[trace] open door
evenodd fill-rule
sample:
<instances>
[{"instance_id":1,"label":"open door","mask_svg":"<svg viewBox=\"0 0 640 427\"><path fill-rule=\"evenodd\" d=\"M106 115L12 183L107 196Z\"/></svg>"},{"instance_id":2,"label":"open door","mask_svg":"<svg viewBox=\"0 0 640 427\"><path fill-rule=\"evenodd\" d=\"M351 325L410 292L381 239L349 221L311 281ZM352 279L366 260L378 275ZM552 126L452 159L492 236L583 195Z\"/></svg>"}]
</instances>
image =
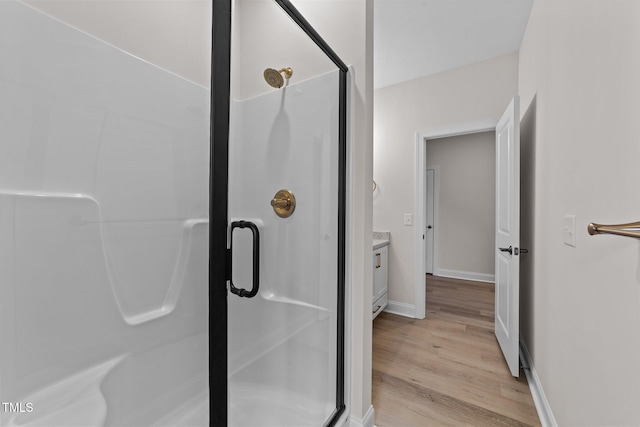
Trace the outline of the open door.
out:
<instances>
[{"instance_id":1,"label":"open door","mask_svg":"<svg viewBox=\"0 0 640 427\"><path fill-rule=\"evenodd\" d=\"M515 96L511 101L496 128L496 247L495 270L495 333L509 368L513 376L519 377L519 276L520 194L520 145L519 122L519 97Z\"/></svg>"}]
</instances>

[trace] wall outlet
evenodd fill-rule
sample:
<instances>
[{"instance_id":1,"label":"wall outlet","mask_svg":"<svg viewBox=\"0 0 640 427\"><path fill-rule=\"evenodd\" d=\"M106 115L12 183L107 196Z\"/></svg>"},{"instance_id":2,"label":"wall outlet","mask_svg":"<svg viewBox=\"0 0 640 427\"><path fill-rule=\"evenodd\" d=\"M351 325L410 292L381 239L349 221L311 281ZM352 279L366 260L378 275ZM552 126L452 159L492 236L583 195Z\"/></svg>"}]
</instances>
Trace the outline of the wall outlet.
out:
<instances>
[{"instance_id":1,"label":"wall outlet","mask_svg":"<svg viewBox=\"0 0 640 427\"><path fill-rule=\"evenodd\" d=\"M569 246L576 247L575 230L575 215L565 215L564 220L563 233L564 243Z\"/></svg>"},{"instance_id":2,"label":"wall outlet","mask_svg":"<svg viewBox=\"0 0 640 427\"><path fill-rule=\"evenodd\" d=\"M412 226L413 224L413 215L409 213L405 214L404 215L404 220L403 224L406 226Z\"/></svg>"}]
</instances>

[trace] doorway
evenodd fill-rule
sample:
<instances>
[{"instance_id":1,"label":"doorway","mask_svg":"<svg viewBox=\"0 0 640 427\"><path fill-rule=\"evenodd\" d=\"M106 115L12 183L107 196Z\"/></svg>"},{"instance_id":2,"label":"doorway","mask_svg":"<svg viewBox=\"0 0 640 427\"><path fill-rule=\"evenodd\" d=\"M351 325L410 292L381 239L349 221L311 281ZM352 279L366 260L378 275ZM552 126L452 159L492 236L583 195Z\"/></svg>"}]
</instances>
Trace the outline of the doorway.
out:
<instances>
[{"instance_id":1,"label":"doorway","mask_svg":"<svg viewBox=\"0 0 640 427\"><path fill-rule=\"evenodd\" d=\"M439 165L438 180L434 180L434 205L440 205L434 213L434 223L432 227L434 238L432 254L432 274L447 277L452 277L469 280L492 281L494 275L480 271L466 271L461 262L474 257L473 248L467 248L465 233L474 227L473 216L468 217L464 229L455 229L455 222L460 223L460 218L455 218L456 215L448 215L446 228L450 229L455 238L445 237L440 223L444 220L444 214L439 216L438 211L443 212L444 206L453 206L448 212L458 212L462 216L470 214L459 201L445 200L441 181L445 172L437 157L428 155L428 144L432 141L442 140L447 138L495 131L497 119L490 119L448 127L424 130L417 133L416 162L417 179L416 218L415 240L416 244L415 307L416 318L425 318L426 309L425 276L428 271L428 250L430 242L426 237L429 231L427 218L428 204L427 190L428 186L428 168ZM465 172L463 167L463 172L450 170L453 182L449 191L450 195L461 189L473 192L475 176L470 169ZM494 174L496 170L492 169L489 173ZM445 261L443 250L447 253ZM494 204L493 198L489 203Z\"/></svg>"},{"instance_id":2,"label":"doorway","mask_svg":"<svg viewBox=\"0 0 640 427\"><path fill-rule=\"evenodd\" d=\"M426 160L437 166L439 171L438 188L439 193L437 210L439 219L438 224L434 224L430 207L436 203L429 177L434 171L427 169L427 202L425 239L427 246L427 272L429 272L429 264L437 252L438 258L431 272L437 276L484 282L494 282L494 268L495 190L495 131L482 132L427 140ZM437 241L431 239L436 229L440 237Z\"/></svg>"}]
</instances>

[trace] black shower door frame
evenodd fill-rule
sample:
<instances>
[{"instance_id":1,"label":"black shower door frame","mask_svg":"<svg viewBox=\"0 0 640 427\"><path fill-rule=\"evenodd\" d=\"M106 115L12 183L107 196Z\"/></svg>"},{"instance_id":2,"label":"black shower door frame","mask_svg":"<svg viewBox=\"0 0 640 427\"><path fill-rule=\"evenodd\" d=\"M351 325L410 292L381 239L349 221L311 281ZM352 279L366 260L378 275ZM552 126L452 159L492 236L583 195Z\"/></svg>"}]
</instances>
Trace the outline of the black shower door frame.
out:
<instances>
[{"instance_id":1,"label":"black shower door frame","mask_svg":"<svg viewBox=\"0 0 640 427\"><path fill-rule=\"evenodd\" d=\"M227 251L228 223L228 177L231 37L231 18L232 0L212 0L213 8L211 83L210 198L209 280L209 357L210 427L228 426L228 394L227 305L229 269L230 264ZM336 384L336 407L326 426L334 426L345 410L345 333L346 225L347 131L347 78L348 68L344 63L289 0L274 0L326 55L339 69L339 161L337 273L337 361Z\"/></svg>"}]
</instances>

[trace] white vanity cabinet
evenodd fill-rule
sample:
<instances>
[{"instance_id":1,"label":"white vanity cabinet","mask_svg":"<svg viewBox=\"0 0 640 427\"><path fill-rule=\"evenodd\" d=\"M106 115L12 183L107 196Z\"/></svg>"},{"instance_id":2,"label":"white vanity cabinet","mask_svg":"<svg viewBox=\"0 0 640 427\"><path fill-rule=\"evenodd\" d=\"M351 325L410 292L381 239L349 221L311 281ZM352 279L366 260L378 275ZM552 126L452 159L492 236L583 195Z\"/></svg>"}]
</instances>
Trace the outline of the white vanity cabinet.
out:
<instances>
[{"instance_id":1,"label":"white vanity cabinet","mask_svg":"<svg viewBox=\"0 0 640 427\"><path fill-rule=\"evenodd\" d=\"M385 245L377 248L374 245L373 256L373 293L372 316L373 320L381 312L383 311L387 304L388 266L388 246Z\"/></svg>"}]
</instances>

